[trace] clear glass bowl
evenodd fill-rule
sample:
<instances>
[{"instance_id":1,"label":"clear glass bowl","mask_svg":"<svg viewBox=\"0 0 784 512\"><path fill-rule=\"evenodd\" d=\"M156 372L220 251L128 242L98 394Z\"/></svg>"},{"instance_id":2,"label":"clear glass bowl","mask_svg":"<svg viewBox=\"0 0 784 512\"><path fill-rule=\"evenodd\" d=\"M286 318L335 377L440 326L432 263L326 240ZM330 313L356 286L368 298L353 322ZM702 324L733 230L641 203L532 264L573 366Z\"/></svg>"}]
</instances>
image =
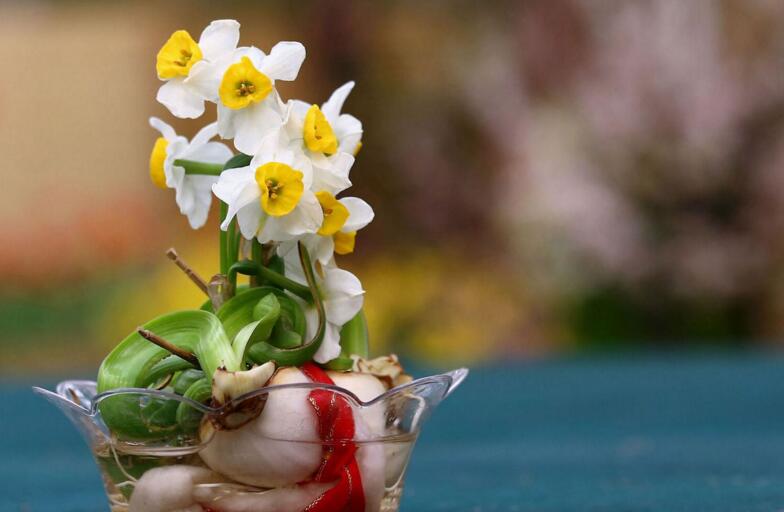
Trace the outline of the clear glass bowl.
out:
<instances>
[{"instance_id":1,"label":"clear glass bowl","mask_svg":"<svg viewBox=\"0 0 784 512\"><path fill-rule=\"evenodd\" d=\"M354 500L355 491L344 491L360 478L364 505L340 505L334 510L397 511L406 468L419 431L432 410L463 381L469 370L463 369L423 378L392 389L366 402L345 388L329 385L298 383L262 387L216 409L173 393L149 389L125 388L97 394L95 381L62 381L53 392L40 388L33 389L63 411L85 438L101 471L112 512L209 512L333 510L312 505L317 500ZM102 404L121 401L127 406L137 408L146 428L156 433L143 439L109 430L101 416ZM341 406L333 411L352 414L351 437L323 431L315 410L326 404ZM174 428L168 421L160 431L153 430L162 416L176 414L178 421ZM354 474L343 467L353 456Z\"/></svg>"}]
</instances>

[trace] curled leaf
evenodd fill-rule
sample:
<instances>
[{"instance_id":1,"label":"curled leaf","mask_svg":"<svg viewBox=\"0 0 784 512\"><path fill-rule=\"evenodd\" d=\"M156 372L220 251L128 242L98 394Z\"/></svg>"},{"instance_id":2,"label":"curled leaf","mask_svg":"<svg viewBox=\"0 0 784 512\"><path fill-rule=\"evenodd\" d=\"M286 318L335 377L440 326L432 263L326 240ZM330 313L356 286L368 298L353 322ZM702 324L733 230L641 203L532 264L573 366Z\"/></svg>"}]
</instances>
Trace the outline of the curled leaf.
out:
<instances>
[{"instance_id":1,"label":"curled leaf","mask_svg":"<svg viewBox=\"0 0 784 512\"><path fill-rule=\"evenodd\" d=\"M174 345L195 355L206 374L211 376L219 367L233 372L241 369L241 361L236 355L219 319L213 314L200 310L171 313L161 316L143 325L144 329L155 333ZM137 331L124 339L104 360L98 372L98 392L121 388L146 388L160 378L151 369L169 364L160 362L170 356L169 352L143 338ZM157 438L162 435L158 427L158 416L142 415L142 405L138 395L121 395L102 400L99 406L103 420L115 434L131 439ZM156 424L150 423L150 418L154 419Z\"/></svg>"}]
</instances>

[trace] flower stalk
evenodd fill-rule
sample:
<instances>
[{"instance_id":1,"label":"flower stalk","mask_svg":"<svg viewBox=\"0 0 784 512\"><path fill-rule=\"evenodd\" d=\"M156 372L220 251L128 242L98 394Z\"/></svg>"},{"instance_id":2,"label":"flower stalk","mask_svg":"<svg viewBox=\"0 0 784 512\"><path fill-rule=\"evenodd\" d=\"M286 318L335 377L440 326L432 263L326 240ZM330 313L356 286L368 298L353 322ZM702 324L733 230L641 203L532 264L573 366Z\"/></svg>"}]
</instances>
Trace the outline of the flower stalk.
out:
<instances>
[{"instance_id":1,"label":"flower stalk","mask_svg":"<svg viewBox=\"0 0 784 512\"><path fill-rule=\"evenodd\" d=\"M310 288L295 281L267 267L252 260L243 260L235 263L230 267L227 276L230 282L236 282L236 275L239 274L262 278L268 283L288 291L309 302L313 302L313 295Z\"/></svg>"},{"instance_id":2,"label":"flower stalk","mask_svg":"<svg viewBox=\"0 0 784 512\"><path fill-rule=\"evenodd\" d=\"M229 267L228 260L228 235L227 231L221 230L219 232L219 245L220 267L220 273L224 275L228 274ZM220 204L220 219L223 223L228 213L228 205L221 201Z\"/></svg>"},{"instance_id":3,"label":"flower stalk","mask_svg":"<svg viewBox=\"0 0 784 512\"><path fill-rule=\"evenodd\" d=\"M185 159L174 159L174 165L185 169L185 175L196 175L219 176L224 169L224 165Z\"/></svg>"},{"instance_id":4,"label":"flower stalk","mask_svg":"<svg viewBox=\"0 0 784 512\"><path fill-rule=\"evenodd\" d=\"M260 266L263 266L264 264L261 245L258 241L254 239L251 244L251 260ZM253 275L249 276L250 282L250 287L255 287L259 286L260 282L258 273Z\"/></svg>"}]
</instances>

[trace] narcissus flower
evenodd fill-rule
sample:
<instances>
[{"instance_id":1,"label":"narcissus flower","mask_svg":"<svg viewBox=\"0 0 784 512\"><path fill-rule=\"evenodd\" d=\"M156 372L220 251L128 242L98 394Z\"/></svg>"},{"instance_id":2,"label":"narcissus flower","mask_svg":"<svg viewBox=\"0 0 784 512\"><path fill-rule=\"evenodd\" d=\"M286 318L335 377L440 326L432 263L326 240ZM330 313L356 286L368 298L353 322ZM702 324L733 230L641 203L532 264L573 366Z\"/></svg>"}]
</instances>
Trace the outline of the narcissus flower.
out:
<instances>
[{"instance_id":1,"label":"narcissus flower","mask_svg":"<svg viewBox=\"0 0 784 512\"><path fill-rule=\"evenodd\" d=\"M192 228L197 229L205 224L212 200L211 186L218 181L218 176L186 174L184 168L174 165L174 161L178 159L192 160L222 165L232 157L232 151L224 144L209 140L217 135L217 123L211 123L199 131L190 142L184 137L176 134L173 128L158 118L151 117L149 123L162 134L155 142L150 159L150 176L153 183L162 188L172 188L176 190L176 201L182 214L186 215Z\"/></svg>"},{"instance_id":2,"label":"narcissus flower","mask_svg":"<svg viewBox=\"0 0 784 512\"><path fill-rule=\"evenodd\" d=\"M354 251L356 234L360 230L369 224L374 219L374 212L371 206L363 200L355 197L345 197L338 201L345 206L349 213L349 216L339 229L332 234L331 240L334 247L334 252L340 255L350 254ZM321 242L329 247L330 237L323 238Z\"/></svg>"},{"instance_id":3,"label":"narcissus flower","mask_svg":"<svg viewBox=\"0 0 784 512\"><path fill-rule=\"evenodd\" d=\"M224 171L213 187L214 194L228 205L228 214L220 228L227 230L232 218L236 217L242 235L248 239L256 238L261 242L294 240L308 233L315 233L323 222L323 213L317 198L310 189L312 182L312 170L309 160L302 155L279 145L278 134L273 134L263 142L262 149L252 160L250 166Z\"/></svg>"},{"instance_id":4,"label":"narcissus flower","mask_svg":"<svg viewBox=\"0 0 784 512\"><path fill-rule=\"evenodd\" d=\"M348 82L333 92L331 96L321 107L296 100L289 101L286 124L286 134L292 142L298 144L312 161L317 188L327 190L335 194L351 186L348 175L356 154L361 146L362 128L361 122L349 114L340 114L343 105L355 82Z\"/></svg>"},{"instance_id":5,"label":"narcissus flower","mask_svg":"<svg viewBox=\"0 0 784 512\"><path fill-rule=\"evenodd\" d=\"M280 42L273 47L269 55L254 47L240 49L232 56L232 62L223 68L219 84L210 99L218 104L218 114L219 132L222 138L233 138L235 147L240 151L247 154L255 154L260 150L262 139L276 129L280 128L284 121L285 108L275 88L275 80L291 81L296 78L306 54L304 46L297 42Z\"/></svg>"},{"instance_id":6,"label":"narcissus flower","mask_svg":"<svg viewBox=\"0 0 784 512\"><path fill-rule=\"evenodd\" d=\"M328 192L320 191L315 194L322 209L324 220L316 233L306 235L300 239L314 259L325 265L334 265L334 254L345 255L353 252L355 244L356 233L370 223L374 217L374 212L370 205L363 200L355 197L347 197L338 199ZM278 254L285 257L292 252L296 255L296 241L282 243L278 249Z\"/></svg>"},{"instance_id":7,"label":"narcissus flower","mask_svg":"<svg viewBox=\"0 0 784 512\"><path fill-rule=\"evenodd\" d=\"M312 153L328 156L340 152L354 155L359 151L363 131L361 121L349 114L341 114L342 106L356 83L350 81L335 90L327 101L320 106L297 100L290 100L291 112L286 128L292 140L300 140L306 149Z\"/></svg>"},{"instance_id":8,"label":"narcissus flower","mask_svg":"<svg viewBox=\"0 0 784 512\"><path fill-rule=\"evenodd\" d=\"M158 77L166 82L158 91L157 100L168 108L173 115L182 118L197 118L203 114L205 96L199 87L200 84L191 79L207 70L210 63L220 62L235 51L239 38L239 23L233 20L216 20L204 29L197 44L186 30L179 30L173 33L158 53L156 65Z\"/></svg>"}]
</instances>

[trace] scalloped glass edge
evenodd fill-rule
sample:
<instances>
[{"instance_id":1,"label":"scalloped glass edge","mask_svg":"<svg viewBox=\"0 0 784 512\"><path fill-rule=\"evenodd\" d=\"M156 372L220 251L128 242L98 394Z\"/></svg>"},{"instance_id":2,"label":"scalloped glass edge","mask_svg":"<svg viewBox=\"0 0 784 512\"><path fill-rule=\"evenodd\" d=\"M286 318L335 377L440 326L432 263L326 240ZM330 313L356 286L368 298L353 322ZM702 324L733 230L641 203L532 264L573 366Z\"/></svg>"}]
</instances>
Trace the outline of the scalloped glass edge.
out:
<instances>
[{"instance_id":1,"label":"scalloped glass edge","mask_svg":"<svg viewBox=\"0 0 784 512\"><path fill-rule=\"evenodd\" d=\"M100 419L99 404L107 398L129 394L180 401L207 415L216 415L227 411L241 402L260 396L285 390L301 389L312 390L320 389L330 391L340 395L350 402L352 408L365 409L384 403L391 403L396 397L407 396L422 396L427 405L418 410L417 418L413 421L412 430L417 432L422 421L434 407L451 394L467 377L469 370L463 367L446 373L420 378L406 384L394 387L369 401L363 401L352 392L339 386L310 383L301 383L266 386L245 394L220 407L212 407L171 392L142 388L120 388L97 394L96 382L88 380L66 380L59 383L54 392L34 385L32 390L59 408L84 434L85 422L103 431L104 435L109 434L108 430ZM394 441L400 437L395 434L384 434L361 440L357 442L375 442ZM284 441L303 442L296 439L280 439ZM441 388L441 393L431 394Z\"/></svg>"}]
</instances>

